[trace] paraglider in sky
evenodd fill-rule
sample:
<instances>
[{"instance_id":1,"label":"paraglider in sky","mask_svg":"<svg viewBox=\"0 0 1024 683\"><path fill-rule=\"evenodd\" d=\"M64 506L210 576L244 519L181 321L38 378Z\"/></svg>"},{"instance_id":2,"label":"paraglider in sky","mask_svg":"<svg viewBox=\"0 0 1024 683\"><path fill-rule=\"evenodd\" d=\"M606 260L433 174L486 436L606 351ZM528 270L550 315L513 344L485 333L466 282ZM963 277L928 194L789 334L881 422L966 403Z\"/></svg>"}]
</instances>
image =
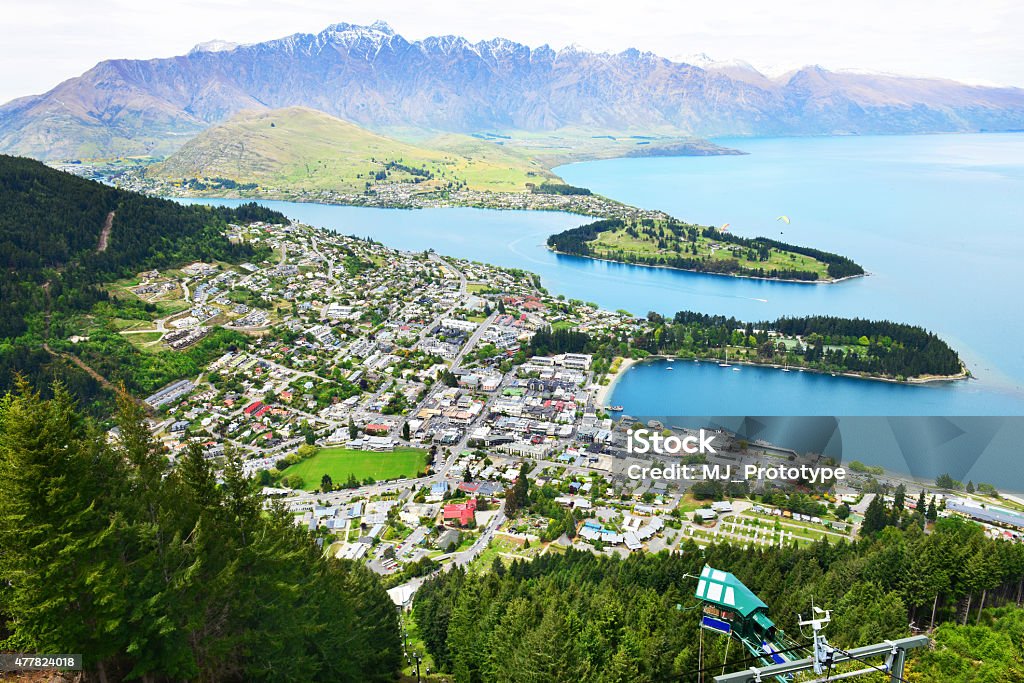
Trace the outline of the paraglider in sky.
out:
<instances>
[{"instance_id":1,"label":"paraglider in sky","mask_svg":"<svg viewBox=\"0 0 1024 683\"><path fill-rule=\"evenodd\" d=\"M777 219L777 221L782 221L787 224L790 224L790 218L786 215L780 215Z\"/></svg>"},{"instance_id":2,"label":"paraglider in sky","mask_svg":"<svg viewBox=\"0 0 1024 683\"><path fill-rule=\"evenodd\" d=\"M720 227L720 231L723 232L727 232L730 225L729 223L725 223Z\"/></svg>"}]
</instances>

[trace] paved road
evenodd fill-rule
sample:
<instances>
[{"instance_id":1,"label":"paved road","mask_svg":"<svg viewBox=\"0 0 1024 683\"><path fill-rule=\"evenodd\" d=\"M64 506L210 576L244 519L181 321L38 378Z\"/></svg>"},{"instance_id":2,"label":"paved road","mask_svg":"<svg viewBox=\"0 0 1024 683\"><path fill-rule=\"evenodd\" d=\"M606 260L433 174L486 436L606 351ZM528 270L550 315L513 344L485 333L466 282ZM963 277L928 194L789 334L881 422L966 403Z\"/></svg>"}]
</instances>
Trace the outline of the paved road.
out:
<instances>
[{"instance_id":1,"label":"paved road","mask_svg":"<svg viewBox=\"0 0 1024 683\"><path fill-rule=\"evenodd\" d=\"M462 272L433 252L429 252L428 258L456 274L459 279L459 293L463 295L467 294L468 286L467 278ZM460 306L461 302L459 302L439 314L429 323L422 328L418 336L417 341L413 348L417 347L443 319L449 317L454 310Z\"/></svg>"},{"instance_id":2,"label":"paved road","mask_svg":"<svg viewBox=\"0 0 1024 683\"><path fill-rule=\"evenodd\" d=\"M474 348L488 328L494 321L499 314L496 310L484 321L480 325L459 352L453 361L451 367L453 371L459 367L466 354Z\"/></svg>"}]
</instances>

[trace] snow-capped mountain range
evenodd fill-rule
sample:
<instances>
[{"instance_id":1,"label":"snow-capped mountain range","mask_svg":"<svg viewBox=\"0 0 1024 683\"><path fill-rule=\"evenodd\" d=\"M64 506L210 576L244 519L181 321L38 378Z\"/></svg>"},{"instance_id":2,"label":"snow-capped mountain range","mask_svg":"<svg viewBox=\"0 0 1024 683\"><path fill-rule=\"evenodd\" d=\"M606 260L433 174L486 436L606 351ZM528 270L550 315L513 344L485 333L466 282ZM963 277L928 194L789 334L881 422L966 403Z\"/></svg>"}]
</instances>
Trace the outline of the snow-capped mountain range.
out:
<instances>
[{"instance_id":1,"label":"snow-capped mountain range","mask_svg":"<svg viewBox=\"0 0 1024 683\"><path fill-rule=\"evenodd\" d=\"M444 131L546 131L569 127L597 131L670 132L704 136L855 134L1024 130L1024 89L987 88L940 80L833 71L811 66L772 78L743 62L715 62L707 58L674 60L632 48L617 54L591 52L580 48L531 47L503 38L474 42L458 36L437 36L409 42L381 21L368 26L337 23L316 34L299 34L245 46L218 40L201 44L184 56L147 60L108 60L42 94L20 98L0 107L0 150L48 159L170 152L203 128L224 121L240 110L306 106L378 130L390 127L412 127Z\"/></svg>"}]
</instances>

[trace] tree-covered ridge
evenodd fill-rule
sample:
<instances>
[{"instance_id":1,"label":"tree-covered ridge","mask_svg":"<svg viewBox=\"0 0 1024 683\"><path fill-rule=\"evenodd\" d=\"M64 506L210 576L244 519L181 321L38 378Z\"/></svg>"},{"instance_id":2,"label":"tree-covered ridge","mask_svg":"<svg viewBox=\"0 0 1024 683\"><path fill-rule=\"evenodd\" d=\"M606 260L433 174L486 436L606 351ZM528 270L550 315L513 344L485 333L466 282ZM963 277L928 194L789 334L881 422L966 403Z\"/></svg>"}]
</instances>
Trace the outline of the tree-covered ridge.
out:
<instances>
[{"instance_id":1,"label":"tree-covered ridge","mask_svg":"<svg viewBox=\"0 0 1024 683\"><path fill-rule=\"evenodd\" d=\"M233 244L222 234L228 222L247 223L255 221L284 222L282 214L252 204L233 209L225 207L190 206L117 189L52 169L34 160L0 155L0 267L5 275L0 281L0 338L18 336L27 330L26 314L48 308L62 309L87 307L104 296L95 285L149 268L158 268L198 259L236 260L252 257L251 246ZM101 249L101 233L110 213L114 214L108 238Z\"/></svg>"},{"instance_id":2,"label":"tree-covered ridge","mask_svg":"<svg viewBox=\"0 0 1024 683\"><path fill-rule=\"evenodd\" d=\"M803 281L816 281L825 277L832 280L864 274L864 269L850 259L839 255L763 237L746 238L713 228L684 223L672 218L664 220L615 218L598 221L550 236L547 243L550 248L560 253L639 264L703 272Z\"/></svg>"},{"instance_id":3,"label":"tree-covered ridge","mask_svg":"<svg viewBox=\"0 0 1024 683\"><path fill-rule=\"evenodd\" d=\"M0 401L0 649L29 652L83 652L86 667L96 680L295 681L385 681L393 679L400 659L397 620L392 603L376 578L364 566L323 557L312 537L281 509L263 510L259 494L235 461L226 466L221 484L200 451L193 447L173 469L153 442L140 410L127 398L120 400L119 438L112 443L76 410L66 391L56 386L53 400L43 400L24 385Z\"/></svg>"},{"instance_id":4,"label":"tree-covered ridge","mask_svg":"<svg viewBox=\"0 0 1024 683\"><path fill-rule=\"evenodd\" d=\"M60 378L74 394L87 402L99 395L99 386L88 375L48 352L44 344L73 334L73 318L109 297L102 284L149 268L162 268L196 260L248 260L258 256L249 245L232 244L223 233L228 223L244 224L259 221L281 223L287 220L281 214L250 203L233 209L225 207L188 206L117 189L52 169L34 160L0 155L0 378L0 392L9 389L15 372L24 374L35 386L46 387L54 377ZM111 227L101 245L101 236L109 218ZM124 354L116 354L112 361L124 360Z\"/></svg>"},{"instance_id":5,"label":"tree-covered ridge","mask_svg":"<svg viewBox=\"0 0 1024 683\"><path fill-rule=\"evenodd\" d=\"M703 647L703 666L725 662L725 638L705 634L701 645L699 602L693 596L696 576L705 563L733 573L769 605L771 618L799 642L804 642L796 625L798 612L806 614L812 604L835 610L828 640L843 648L908 635L910 622L926 630L933 622L938 625L936 649L910 661L908 681L952 680L969 682L979 667L978 652L961 644L964 637L988 639L998 647L995 681L1012 681L1024 662L1021 642L1006 642L987 626L993 616L976 606L965 610L972 627L956 626L970 596L987 595L987 606L1019 604L1024 573L1024 548L1018 544L986 539L980 527L954 520L941 520L928 536L913 522L904 529L890 528L867 540L831 545L824 541L810 547L747 549L734 545L712 545L703 551L691 542L683 543L682 553L634 554L623 560L584 552L548 553L528 563L517 561L507 568L496 561L490 572L475 575L456 570L426 581L413 603L415 621L433 659L459 683L494 681L610 681L651 682L696 679L691 673L700 668L699 648ZM967 672L947 679L914 674L938 670ZM733 644L730 661L743 659ZM1021 619L1012 619L1019 634Z\"/></svg>"}]
</instances>

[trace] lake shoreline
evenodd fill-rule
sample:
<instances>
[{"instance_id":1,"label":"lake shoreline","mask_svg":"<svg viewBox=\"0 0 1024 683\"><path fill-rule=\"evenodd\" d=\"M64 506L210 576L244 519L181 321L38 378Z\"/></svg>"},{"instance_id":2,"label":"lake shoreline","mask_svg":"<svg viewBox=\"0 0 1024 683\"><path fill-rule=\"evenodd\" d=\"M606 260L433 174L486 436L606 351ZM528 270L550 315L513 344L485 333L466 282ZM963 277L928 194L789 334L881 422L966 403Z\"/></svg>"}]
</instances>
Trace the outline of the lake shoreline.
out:
<instances>
[{"instance_id":1,"label":"lake shoreline","mask_svg":"<svg viewBox=\"0 0 1024 683\"><path fill-rule=\"evenodd\" d=\"M932 384L951 383L971 379L972 375L963 363L961 363L961 372L955 375L918 377L901 380L892 377L874 376L848 372L836 372L804 367L793 367L791 371L802 372L893 384L922 386ZM606 405L613 396L615 387L627 370L636 365L656 362L669 361L712 363L719 364L722 360L714 358L685 358L660 354L648 356L641 360L627 359L612 378L609 384L603 387L595 399L595 403L600 406ZM747 360L729 360L730 364L781 370L785 367L774 363L760 363Z\"/></svg>"},{"instance_id":2,"label":"lake shoreline","mask_svg":"<svg viewBox=\"0 0 1024 683\"><path fill-rule=\"evenodd\" d=\"M613 393L616 385L626 372L640 361L630 358L622 358L621 364L615 373L609 379L609 384L600 386L595 396L594 401L595 406L599 409L603 409L607 405L609 405L608 401Z\"/></svg>"}]
</instances>

